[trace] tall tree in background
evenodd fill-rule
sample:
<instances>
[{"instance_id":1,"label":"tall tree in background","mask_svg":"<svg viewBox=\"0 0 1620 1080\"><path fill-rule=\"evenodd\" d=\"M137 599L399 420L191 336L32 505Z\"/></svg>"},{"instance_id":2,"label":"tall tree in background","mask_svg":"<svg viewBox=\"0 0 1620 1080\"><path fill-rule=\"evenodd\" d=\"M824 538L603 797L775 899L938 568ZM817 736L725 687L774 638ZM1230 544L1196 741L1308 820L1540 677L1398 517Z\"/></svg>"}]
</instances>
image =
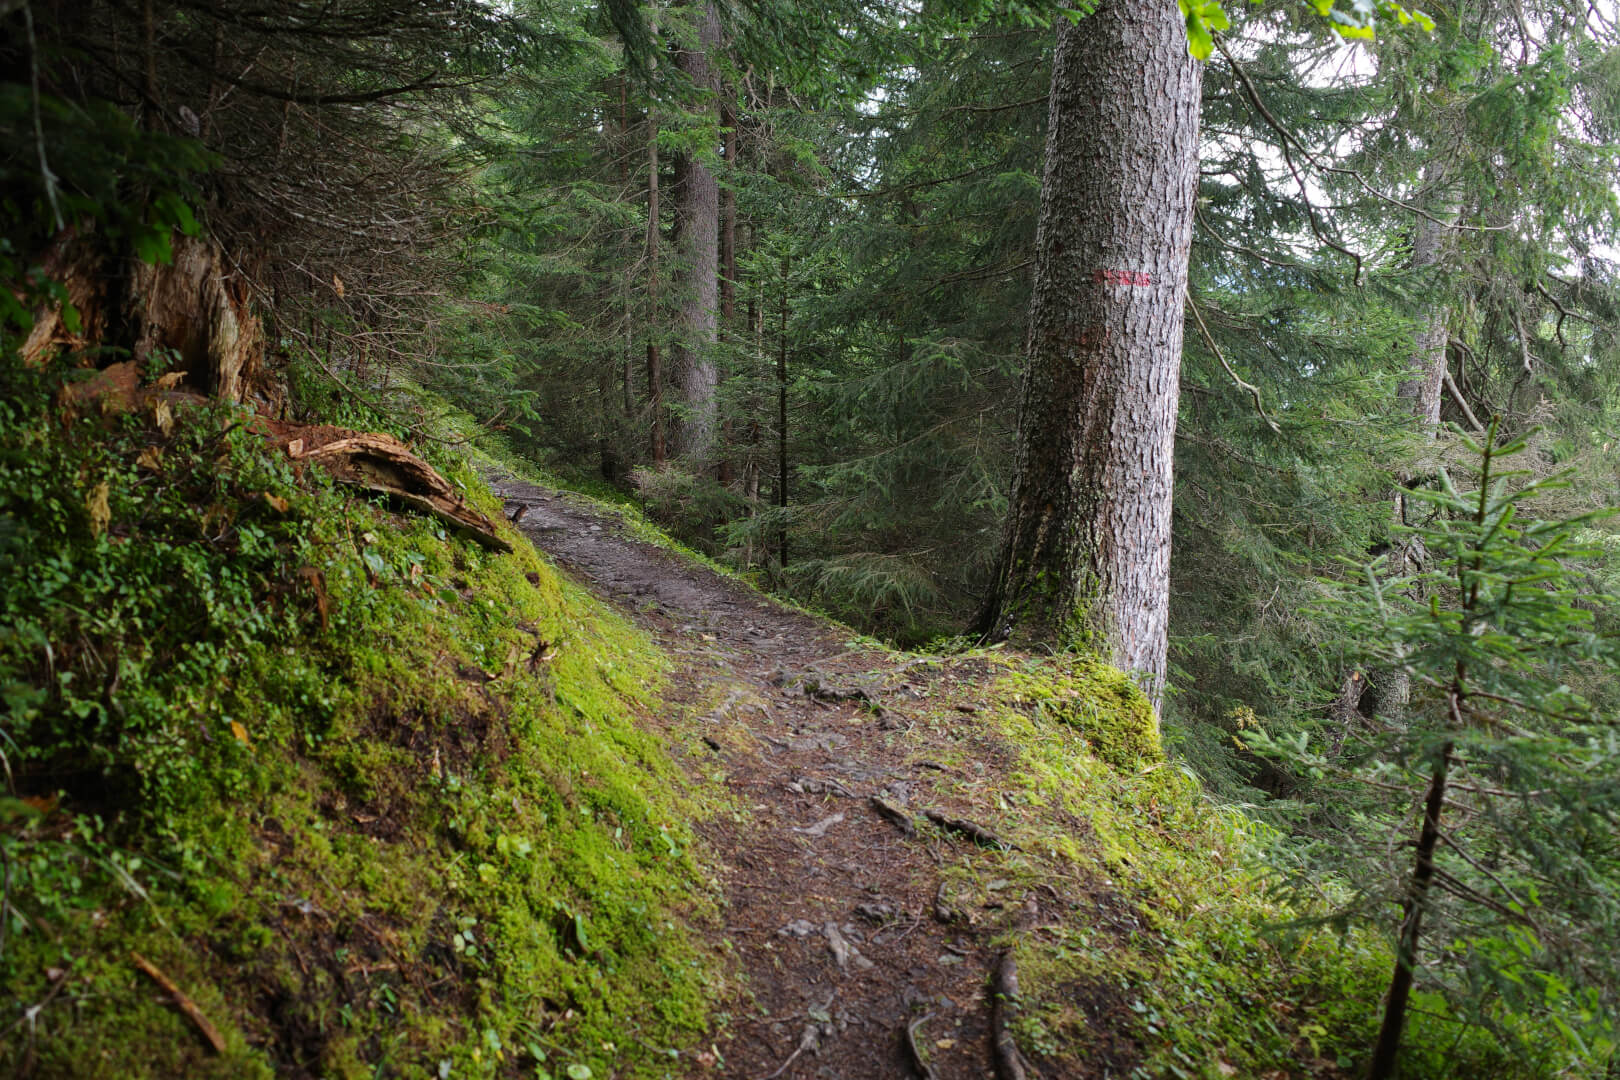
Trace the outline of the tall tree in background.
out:
<instances>
[{"instance_id":1,"label":"tall tree in background","mask_svg":"<svg viewBox=\"0 0 1620 1080\"><path fill-rule=\"evenodd\" d=\"M650 322L656 322L658 302L660 230L659 161L656 108L648 108L648 152L647 165L646 228L647 291L649 303ZM646 344L646 373L650 423L650 454L653 464L662 466L668 455L663 413L663 380L660 348L655 327Z\"/></svg>"},{"instance_id":2,"label":"tall tree in background","mask_svg":"<svg viewBox=\"0 0 1620 1080\"><path fill-rule=\"evenodd\" d=\"M670 357L678 407L671 449L700 471L713 455L716 428L718 375L713 352L718 337L719 225L719 188L715 177L703 160L705 155L688 146L675 157L676 283L679 307L677 331ZM676 65L690 80L702 109L712 115L720 87L712 63L721 41L717 10L711 0L695 11L694 39L676 52ZM698 136L713 132L713 115L698 124Z\"/></svg>"},{"instance_id":3,"label":"tall tree in background","mask_svg":"<svg viewBox=\"0 0 1620 1080\"><path fill-rule=\"evenodd\" d=\"M1202 64L1190 55L1182 15L1170 0L1143 3L1107 2L1079 23L1061 21L1051 85L1045 169L1019 426L1016 484L995 581L977 627L991 637L1050 642L1087 637L1122 668L1139 672L1156 703L1162 694L1166 659L1173 448L1197 159Z\"/></svg>"}]
</instances>

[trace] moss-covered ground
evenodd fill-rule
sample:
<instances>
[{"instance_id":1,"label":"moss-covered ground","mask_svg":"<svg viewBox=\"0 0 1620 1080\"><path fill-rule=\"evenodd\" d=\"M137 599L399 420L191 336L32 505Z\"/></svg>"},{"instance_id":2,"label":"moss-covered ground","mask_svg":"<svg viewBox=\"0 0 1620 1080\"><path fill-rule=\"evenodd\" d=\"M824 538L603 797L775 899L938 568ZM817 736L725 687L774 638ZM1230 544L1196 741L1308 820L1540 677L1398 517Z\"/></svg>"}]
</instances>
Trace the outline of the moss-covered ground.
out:
<instances>
[{"instance_id":1,"label":"moss-covered ground","mask_svg":"<svg viewBox=\"0 0 1620 1080\"><path fill-rule=\"evenodd\" d=\"M1021 995L1013 1030L1043 1075L1202 1078L1359 1077L1376 1032L1393 959L1388 939L1365 928L1336 927L1322 916L1334 909L1336 882L1322 880L1321 906L1303 910L1272 894L1268 856L1281 838L1242 809L1214 802L1192 772L1165 757L1147 701L1121 673L1083 657L1031 657L991 649L951 658L946 667L965 669L956 689L909 734L918 751L955 765L971 758L997 764L987 777L941 782L941 791L1019 846L1019 852L974 855L945 870L965 909L999 896L1035 896L1042 912L1032 925L986 925L1018 959ZM1502 1015L1459 1017L1435 994L1415 999L1403 1042L1402 1078L1599 1076L1608 1051L1512 1026ZM975 702L984 725L969 743L958 736L961 701Z\"/></svg>"},{"instance_id":2,"label":"moss-covered ground","mask_svg":"<svg viewBox=\"0 0 1620 1080\"><path fill-rule=\"evenodd\" d=\"M56 375L11 368L0 408L0 538L7 567L0 605L0 682L8 707L0 830L8 884L0 976L7 1000L0 1069L42 1076L657 1076L683 1073L678 1054L700 1040L726 979L703 940L717 900L692 849L696 794L636 720L658 701L664 662L639 631L561 577L514 532L515 555L492 555L425 518L404 516L267 453L240 413L222 406L120 416L62 406ZM131 956L138 952L166 975L224 1035L219 1054ZM471 470L443 461L481 510L500 513Z\"/></svg>"}]
</instances>

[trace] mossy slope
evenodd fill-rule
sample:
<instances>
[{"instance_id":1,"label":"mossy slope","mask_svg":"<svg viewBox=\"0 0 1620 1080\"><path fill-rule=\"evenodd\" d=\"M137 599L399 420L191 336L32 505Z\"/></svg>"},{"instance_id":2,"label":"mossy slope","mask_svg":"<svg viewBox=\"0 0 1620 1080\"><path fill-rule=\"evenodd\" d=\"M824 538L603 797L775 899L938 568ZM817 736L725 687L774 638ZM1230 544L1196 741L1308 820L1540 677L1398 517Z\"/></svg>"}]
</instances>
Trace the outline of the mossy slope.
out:
<instances>
[{"instance_id":1,"label":"mossy slope","mask_svg":"<svg viewBox=\"0 0 1620 1080\"><path fill-rule=\"evenodd\" d=\"M0 686L10 707L2 742L14 786L0 802L12 908L0 962L6 1009L0 1068L48 1076L320 1076L667 1075L685 1071L676 1057L705 1030L708 1002L726 986L699 936L716 900L692 852L693 792L635 720L658 699L661 659L641 633L560 577L514 532L515 555L492 556L423 519L398 515L267 454L228 407L139 416L71 415L53 396L63 376L11 367L0 407L0 539L9 565L0 599ZM134 950L152 960L222 1032L228 1048L219 1055L130 959ZM453 475L482 509L498 511L468 468Z\"/></svg>"},{"instance_id":2,"label":"mossy slope","mask_svg":"<svg viewBox=\"0 0 1620 1080\"><path fill-rule=\"evenodd\" d=\"M644 635L559 576L515 533L516 554L496 557L268 456L230 408L125 417L63 411L54 396L63 375L10 368L0 410L0 676L8 789L0 801L0 844L11 878L0 974L8 1000L0 1068L46 1076L660 1076L692 1073L716 1002L729 994L727 967L705 945L719 898L697 857L690 823L721 800L694 789L635 720L659 701L663 660ZM992 650L929 660L949 673L908 734L922 758L946 765L933 796L1018 843L1019 851L953 853L940 868L952 905L987 913L976 927L1015 951L1024 979L1014 1030L1044 1074L1209 1077L1354 1076L1370 1043L1391 959L1386 941L1367 931L1339 932L1269 894L1262 859L1276 838L1241 810L1214 804L1191 774L1164 756L1151 712L1125 675L1084 657L1035 658ZM1403 1076L1573 1076L1596 1058L1532 1033L1458 1023L1437 998L1421 999L1408 1029ZM133 963L132 950L152 960L223 1032L221 1055ZM498 509L466 465L442 460L477 505Z\"/></svg>"},{"instance_id":3,"label":"mossy slope","mask_svg":"<svg viewBox=\"0 0 1620 1080\"><path fill-rule=\"evenodd\" d=\"M949 900L978 929L1014 952L1022 976L1013 1032L1041 1075L1191 1079L1361 1076L1374 1037L1393 960L1388 940L1363 924L1340 928L1325 919L1342 888L1324 878L1319 906L1301 910L1273 894L1266 860L1280 837L1242 809L1215 803L1190 771L1165 757L1148 703L1124 674L1083 656L1032 657L993 648L941 659L940 694L906 737L918 757L948 765L931 796L1017 844L1015 852L961 851L941 867ZM1409 1080L1441 1080L1462 1076L1514 1078L1599 1075L1608 1049L1578 1045L1517 1026L1505 1015L1458 1016L1435 994L1423 994L1409 1017L1400 1074Z\"/></svg>"}]
</instances>

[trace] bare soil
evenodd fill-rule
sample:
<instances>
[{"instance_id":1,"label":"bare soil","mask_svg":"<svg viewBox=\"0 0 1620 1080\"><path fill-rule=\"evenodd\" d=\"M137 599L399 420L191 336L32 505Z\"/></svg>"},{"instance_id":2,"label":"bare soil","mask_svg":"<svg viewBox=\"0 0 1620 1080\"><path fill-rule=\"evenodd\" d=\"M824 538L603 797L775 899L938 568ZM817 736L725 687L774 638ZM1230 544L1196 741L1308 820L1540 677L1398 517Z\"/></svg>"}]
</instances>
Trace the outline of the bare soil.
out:
<instances>
[{"instance_id":1,"label":"bare soil","mask_svg":"<svg viewBox=\"0 0 1620 1080\"><path fill-rule=\"evenodd\" d=\"M747 586L626 533L618 518L570 496L506 478L494 479L510 514L526 506L519 526L567 572L628 613L678 660L666 716L656 719L676 759L708 776L719 772L745 813L715 815L698 825L713 853L726 898L724 936L747 985L717 1028L718 1052L709 1075L765 1078L995 1077L989 979L998 961L997 941L1075 903L1052 888L1018 895L976 893L966 901L949 893L946 869L997 858L966 835L925 824L910 837L872 799L919 814L926 808L968 817L974 810L951 805L953 771L993 772L1007 751L972 721L972 673L860 646L849 630L773 602ZM942 735L969 751L955 769L927 759L930 739L910 732L925 705L937 719L942 702L963 721Z\"/></svg>"}]
</instances>

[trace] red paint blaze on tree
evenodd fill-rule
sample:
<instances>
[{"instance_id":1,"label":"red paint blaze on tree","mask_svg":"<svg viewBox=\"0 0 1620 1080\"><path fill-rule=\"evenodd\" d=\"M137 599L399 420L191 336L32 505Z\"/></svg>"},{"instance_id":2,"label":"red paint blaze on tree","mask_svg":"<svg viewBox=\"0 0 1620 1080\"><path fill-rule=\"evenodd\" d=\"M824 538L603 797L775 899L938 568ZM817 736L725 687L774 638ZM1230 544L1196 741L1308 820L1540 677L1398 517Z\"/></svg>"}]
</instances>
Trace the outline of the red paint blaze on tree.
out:
<instances>
[{"instance_id":1,"label":"red paint blaze on tree","mask_svg":"<svg viewBox=\"0 0 1620 1080\"><path fill-rule=\"evenodd\" d=\"M1151 274L1144 272L1100 268L1093 272L1093 283L1124 285L1139 287L1150 287L1153 282Z\"/></svg>"},{"instance_id":2,"label":"red paint blaze on tree","mask_svg":"<svg viewBox=\"0 0 1620 1080\"><path fill-rule=\"evenodd\" d=\"M1183 17L1175 0L1107 0L1079 23L1058 19L1033 295L1020 414L1017 473L996 579L975 627L986 636L1043 645L1084 644L1138 674L1156 705L1162 694L1166 657L1173 445L1197 156L1202 64L1190 57Z\"/></svg>"}]
</instances>

